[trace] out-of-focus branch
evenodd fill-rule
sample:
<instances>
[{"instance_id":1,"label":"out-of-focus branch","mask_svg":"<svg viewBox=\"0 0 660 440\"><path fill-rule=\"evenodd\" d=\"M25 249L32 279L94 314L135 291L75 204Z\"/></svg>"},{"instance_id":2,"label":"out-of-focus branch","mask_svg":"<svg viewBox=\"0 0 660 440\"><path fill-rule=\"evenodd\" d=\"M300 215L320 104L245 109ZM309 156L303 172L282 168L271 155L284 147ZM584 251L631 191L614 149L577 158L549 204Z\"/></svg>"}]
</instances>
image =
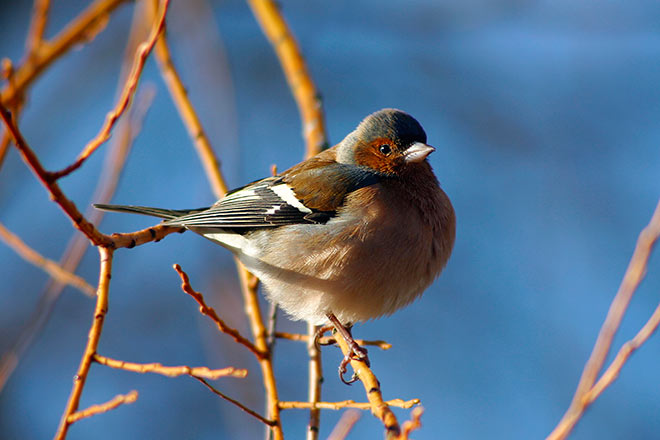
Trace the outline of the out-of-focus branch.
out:
<instances>
[{"instance_id":1,"label":"out-of-focus branch","mask_svg":"<svg viewBox=\"0 0 660 440\"><path fill-rule=\"evenodd\" d=\"M272 45L280 61L288 83L299 109L303 126L303 134L306 144L306 156L311 157L327 147L327 139L320 95L313 82L306 64L297 43L281 13L275 1L269 0L247 0L264 33Z\"/></svg>"},{"instance_id":2,"label":"out-of-focus branch","mask_svg":"<svg viewBox=\"0 0 660 440\"><path fill-rule=\"evenodd\" d=\"M220 170L220 162L214 151L198 116L188 97L186 89L173 63L166 38L166 32L162 32L156 42L155 53L163 78L175 105L201 160L203 166L216 198L219 198L227 192L227 186ZM158 0L149 0L148 8L154 15Z\"/></svg>"},{"instance_id":3,"label":"out-of-focus branch","mask_svg":"<svg viewBox=\"0 0 660 440\"><path fill-rule=\"evenodd\" d=\"M328 437L328 440L342 440L346 439L348 435L361 416L361 412L354 409L346 410L337 423Z\"/></svg>"},{"instance_id":4,"label":"out-of-focus branch","mask_svg":"<svg viewBox=\"0 0 660 440\"><path fill-rule=\"evenodd\" d=\"M48 173L51 180L56 180L69 174L80 167L84 162L98 147L109 139L111 134L112 129L119 118L128 107L137 89L138 82L144 67L147 58L154 46L159 34L163 31L165 24L165 19L170 0L163 0L160 3L160 9L147 40L138 46L132 67L118 101L114 109L108 113L101 129L95 138L88 143L78 157L76 161L62 170Z\"/></svg>"},{"instance_id":5,"label":"out-of-focus branch","mask_svg":"<svg viewBox=\"0 0 660 440\"><path fill-rule=\"evenodd\" d=\"M26 58L29 59L33 57L38 51L43 41L43 36L47 22L50 5L50 0L35 0L33 6L31 20L26 41Z\"/></svg>"},{"instance_id":6,"label":"out-of-focus branch","mask_svg":"<svg viewBox=\"0 0 660 440\"><path fill-rule=\"evenodd\" d=\"M64 269L56 262L44 257L24 243L21 239L10 231L0 223L0 239L9 246L25 260L42 269L55 279L65 284L68 284L76 288L86 295L92 297L95 295L95 289L82 278Z\"/></svg>"},{"instance_id":7,"label":"out-of-focus branch","mask_svg":"<svg viewBox=\"0 0 660 440\"><path fill-rule=\"evenodd\" d=\"M369 402L356 402L352 400L344 400L346 401L330 402L309 402L287 401L281 401L278 406L282 409L321 409L338 410L348 408L367 410L372 408L372 404ZM394 399L383 402L389 406L407 409L419 404L421 400L415 399L405 401L401 399Z\"/></svg>"},{"instance_id":8,"label":"out-of-focus branch","mask_svg":"<svg viewBox=\"0 0 660 440\"><path fill-rule=\"evenodd\" d=\"M164 366L159 363L151 363L143 364L123 361L110 358L98 354L94 354L93 361L111 368L119 369L139 373L154 373L163 375L169 377L176 377L186 375L214 380L223 377L245 378L248 374L246 369L239 369L232 367L228 367L221 369L210 369L204 366L200 367L178 366Z\"/></svg>"},{"instance_id":9,"label":"out-of-focus branch","mask_svg":"<svg viewBox=\"0 0 660 440\"><path fill-rule=\"evenodd\" d=\"M113 250L105 247L99 247L100 259L101 263L97 293L97 301L86 347L79 367L77 373L74 378L74 384L67 404L54 440L61 440L65 438L70 424L69 417L78 410L80 399L94 355L97 350L105 318L108 308L109 284L112 271Z\"/></svg>"},{"instance_id":10,"label":"out-of-focus branch","mask_svg":"<svg viewBox=\"0 0 660 440\"><path fill-rule=\"evenodd\" d=\"M636 337L624 347L610 367L605 373L598 384L594 385L599 373L602 369L616 333L631 299L646 272L651 252L660 235L660 200L648 225L641 231L632 257L618 291L611 305L590 357L585 366L576 391L570 406L559 423L546 439L551 440L565 439L577 423L588 406L615 378L625 361L629 357L633 350L639 347L657 327L657 311Z\"/></svg>"},{"instance_id":11,"label":"out-of-focus branch","mask_svg":"<svg viewBox=\"0 0 660 440\"><path fill-rule=\"evenodd\" d=\"M421 417L425 410L421 407L417 407L412 410L411 419L403 423L402 428L401 434L397 440L408 440L411 432L421 428Z\"/></svg>"},{"instance_id":12,"label":"out-of-focus branch","mask_svg":"<svg viewBox=\"0 0 660 440\"><path fill-rule=\"evenodd\" d=\"M134 403L138 397L138 392L134 390L125 395L118 395L111 400L103 404L93 405L86 409L81 411L78 411L68 416L67 421L68 424L72 424L84 418L86 418L115 409L121 405Z\"/></svg>"},{"instance_id":13,"label":"out-of-focus branch","mask_svg":"<svg viewBox=\"0 0 660 440\"><path fill-rule=\"evenodd\" d=\"M97 0L91 4L75 18L60 32L51 40L42 41L35 53L27 62L15 70L12 83L5 87L0 94L0 103L6 107L22 94L27 86L54 61L74 46L82 42L92 40L108 21L110 13L118 6L126 0Z\"/></svg>"},{"instance_id":14,"label":"out-of-focus branch","mask_svg":"<svg viewBox=\"0 0 660 440\"><path fill-rule=\"evenodd\" d=\"M364 387L371 409L372 414L376 417L381 420L386 430L386 434L387 438L399 436L401 431L398 420L383 398L379 382L372 371L363 360L352 359L350 363L357 376ZM344 355L351 355L352 351L344 338L339 337L336 342Z\"/></svg>"}]
</instances>

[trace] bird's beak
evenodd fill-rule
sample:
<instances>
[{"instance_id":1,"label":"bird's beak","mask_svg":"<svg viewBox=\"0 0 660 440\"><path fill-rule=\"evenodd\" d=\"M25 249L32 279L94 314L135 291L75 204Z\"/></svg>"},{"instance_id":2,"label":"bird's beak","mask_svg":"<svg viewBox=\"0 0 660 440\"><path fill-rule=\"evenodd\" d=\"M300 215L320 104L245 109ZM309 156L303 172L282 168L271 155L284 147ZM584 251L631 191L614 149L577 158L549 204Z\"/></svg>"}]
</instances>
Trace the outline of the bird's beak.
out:
<instances>
[{"instance_id":1,"label":"bird's beak","mask_svg":"<svg viewBox=\"0 0 660 440\"><path fill-rule=\"evenodd\" d=\"M415 142L407 149L403 152L405 162L410 163L417 163L421 162L431 153L435 150L435 148L423 143L419 142Z\"/></svg>"}]
</instances>

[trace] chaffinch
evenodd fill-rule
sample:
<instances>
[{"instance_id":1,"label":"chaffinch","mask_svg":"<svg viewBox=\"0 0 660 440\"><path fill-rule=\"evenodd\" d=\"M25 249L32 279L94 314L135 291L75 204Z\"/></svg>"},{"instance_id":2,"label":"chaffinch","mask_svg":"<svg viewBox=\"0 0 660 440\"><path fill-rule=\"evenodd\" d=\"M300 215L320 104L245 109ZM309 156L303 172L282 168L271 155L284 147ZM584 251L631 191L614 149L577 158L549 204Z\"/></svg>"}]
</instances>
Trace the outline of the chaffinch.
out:
<instances>
[{"instance_id":1,"label":"chaffinch","mask_svg":"<svg viewBox=\"0 0 660 440\"><path fill-rule=\"evenodd\" d=\"M455 214L449 198L440 187L426 158L435 149L426 144L426 135L420 124L407 113L394 109L384 109L369 115L359 126L337 145L275 176L256 181L228 193L211 207L191 210L171 210L138 206L94 205L100 209L153 215L166 219L164 224L184 227L230 250L264 285L267 296L293 317L319 325L331 321L335 326L363 321L393 313L418 297L441 272L451 254L455 235ZM367 353L353 342L354 355L364 359Z\"/></svg>"}]
</instances>

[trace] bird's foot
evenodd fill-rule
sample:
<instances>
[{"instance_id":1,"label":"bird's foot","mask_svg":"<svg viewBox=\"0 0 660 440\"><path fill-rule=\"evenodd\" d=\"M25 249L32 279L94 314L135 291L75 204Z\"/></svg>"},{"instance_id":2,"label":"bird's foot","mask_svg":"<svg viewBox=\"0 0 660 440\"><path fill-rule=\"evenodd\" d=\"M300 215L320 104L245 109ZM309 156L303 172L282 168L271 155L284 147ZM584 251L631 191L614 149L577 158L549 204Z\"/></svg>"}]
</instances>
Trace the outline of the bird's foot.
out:
<instances>
[{"instance_id":1,"label":"bird's foot","mask_svg":"<svg viewBox=\"0 0 660 440\"><path fill-rule=\"evenodd\" d=\"M360 346L353 338L350 331L350 326L348 328L341 324L334 314L328 314L327 317L333 325L336 332L340 334L347 344L349 349L348 353L344 356L338 368L340 380L345 384L349 385L358 380L359 378L355 372L348 382L344 377L344 375L347 371L347 366L352 360L364 362L369 368L370 364L367 352L367 349Z\"/></svg>"}]
</instances>

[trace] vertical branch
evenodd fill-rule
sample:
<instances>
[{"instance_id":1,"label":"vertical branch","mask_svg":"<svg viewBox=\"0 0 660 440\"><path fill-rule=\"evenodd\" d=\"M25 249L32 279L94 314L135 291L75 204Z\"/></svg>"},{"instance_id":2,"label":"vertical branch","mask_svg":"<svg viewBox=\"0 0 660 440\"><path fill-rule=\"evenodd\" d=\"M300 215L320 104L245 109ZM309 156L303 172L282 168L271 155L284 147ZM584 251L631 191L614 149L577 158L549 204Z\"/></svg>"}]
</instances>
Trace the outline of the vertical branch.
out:
<instances>
[{"instance_id":1,"label":"vertical branch","mask_svg":"<svg viewBox=\"0 0 660 440\"><path fill-rule=\"evenodd\" d=\"M275 1L269 0L247 0L264 33L272 45L280 61L290 88L298 107L301 116L303 127L303 134L306 144L306 156L311 157L327 147L327 140L322 105L320 96L310 75L301 51L281 13Z\"/></svg>"},{"instance_id":2,"label":"vertical branch","mask_svg":"<svg viewBox=\"0 0 660 440\"><path fill-rule=\"evenodd\" d=\"M70 425L69 416L76 412L79 406L81 396L93 358L97 350L105 318L108 308L108 303L109 285L112 269L113 250L105 247L99 247L100 259L100 270L98 287L97 292L97 301L86 347L80 364L77 373L74 377L74 384L59 426L55 436L55 440L61 440L65 438Z\"/></svg>"},{"instance_id":3,"label":"vertical branch","mask_svg":"<svg viewBox=\"0 0 660 440\"><path fill-rule=\"evenodd\" d=\"M307 348L309 356L308 379L308 400L312 405L310 412L306 440L316 440L319 438L320 421L320 409L313 406L321 400L321 396L323 377L321 357L321 351L316 336L319 330L318 326L308 323L308 335Z\"/></svg>"},{"instance_id":4,"label":"vertical branch","mask_svg":"<svg viewBox=\"0 0 660 440\"><path fill-rule=\"evenodd\" d=\"M283 435L276 379L275 378L272 360L272 353L268 348L268 333L260 310L258 298L258 279L250 273L236 260L240 277L242 291L244 299L245 311L249 320L254 339L254 343L257 349L268 355L258 360L262 372L263 380L266 396L266 407L267 413L266 418L273 421L275 424L270 427L274 440L283 440Z\"/></svg>"},{"instance_id":5,"label":"vertical branch","mask_svg":"<svg viewBox=\"0 0 660 440\"><path fill-rule=\"evenodd\" d=\"M33 6L33 10L30 25L28 32L28 37L26 41L26 58L29 59L33 57L38 51L43 41L43 36L47 22L50 5L50 0L35 0Z\"/></svg>"},{"instance_id":6,"label":"vertical branch","mask_svg":"<svg viewBox=\"0 0 660 440\"><path fill-rule=\"evenodd\" d=\"M203 165L208 179L212 186L215 197L219 198L229 190L220 171L220 163L201 124L200 120L188 97L186 89L173 63L166 38L166 32L162 32L156 42L155 53L163 78L181 118L191 138ZM148 5L151 15L155 15L158 0L152 0Z\"/></svg>"}]
</instances>

